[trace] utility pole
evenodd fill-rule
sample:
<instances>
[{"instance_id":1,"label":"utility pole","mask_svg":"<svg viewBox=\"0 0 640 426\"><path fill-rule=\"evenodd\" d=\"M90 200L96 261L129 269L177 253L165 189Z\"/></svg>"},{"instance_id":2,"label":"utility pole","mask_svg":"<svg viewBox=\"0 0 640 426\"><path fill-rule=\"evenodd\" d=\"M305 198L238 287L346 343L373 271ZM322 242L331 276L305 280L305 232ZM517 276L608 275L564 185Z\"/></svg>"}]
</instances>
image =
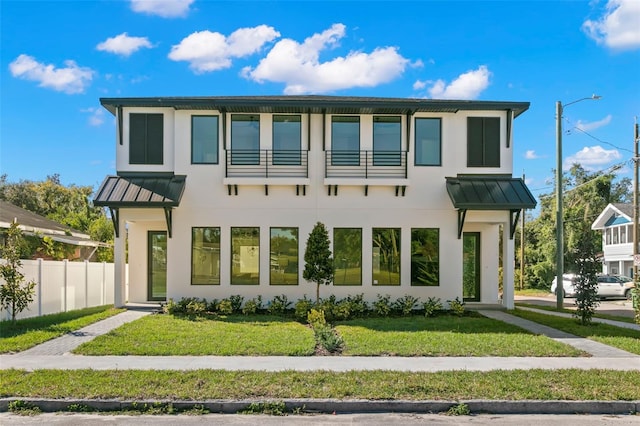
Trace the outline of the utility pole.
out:
<instances>
[{"instance_id":1,"label":"utility pole","mask_svg":"<svg viewBox=\"0 0 640 426\"><path fill-rule=\"evenodd\" d=\"M526 209L522 209L522 214L521 228L520 241L520 290L523 290L524 286L524 281L525 249L525 242L524 244L525 236L525 223ZM525 183L525 174L523 173L522 179Z\"/></svg>"}]
</instances>

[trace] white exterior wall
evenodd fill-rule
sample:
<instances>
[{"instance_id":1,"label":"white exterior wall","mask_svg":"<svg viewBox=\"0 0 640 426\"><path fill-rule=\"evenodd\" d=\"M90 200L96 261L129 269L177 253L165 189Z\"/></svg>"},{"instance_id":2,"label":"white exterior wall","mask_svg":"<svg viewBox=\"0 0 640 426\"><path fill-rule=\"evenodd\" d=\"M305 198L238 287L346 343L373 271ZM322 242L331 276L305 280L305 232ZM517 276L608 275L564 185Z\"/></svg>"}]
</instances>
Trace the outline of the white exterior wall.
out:
<instances>
[{"instance_id":1,"label":"white exterior wall","mask_svg":"<svg viewBox=\"0 0 640 426\"><path fill-rule=\"evenodd\" d=\"M457 239L457 214L445 189L445 177L460 174L510 174L512 170L512 149L506 146L506 113L486 111L459 112L455 114L417 114L413 117L434 117L442 119L442 166L414 166L413 124L409 146L407 179L384 180L368 179L368 197L364 193L364 180L344 179L327 181L324 176L325 153L322 149L322 114L312 114L308 178L258 179L250 186L239 184L238 195L229 196L226 184L248 182L244 178L225 179L225 154L223 144L223 119L219 119L219 163L215 165L191 164L191 115L215 115L215 111L191 111L162 108L129 108L123 114L123 145L117 144L117 171L166 171L187 175L185 190L179 207L173 210L173 237L168 239L167 298L197 297L222 298L236 293L249 298L261 295L267 300L285 292L290 300L315 294L315 285L302 280L304 248L309 234L317 221L323 222L329 230L330 238L334 227L362 228L362 286L333 286L321 288L321 296L335 295L339 297L362 293L370 300L375 300L377 294L391 294L394 298L409 294L420 297L438 297L444 301L462 296L462 239ZM125 223L128 228L129 278L129 302L147 301L147 230L167 230L163 209L121 209L120 213L120 239L125 235ZM507 244L505 266L513 269L513 242L508 240L509 212L478 212L468 211L464 232L481 232L481 303L498 303L498 225L505 225ZM160 166L128 165L128 116L130 112L164 113L164 164ZM467 116L501 116L501 166L497 168L466 168ZM411 287L410 282L410 250L411 228L438 228L440 239L440 285L436 287ZM191 227L219 227L221 231L221 285L191 285ZM299 284L295 286L269 285L270 227L299 227ZM231 253L231 227L260 227L260 285L230 285ZM401 228L401 286L373 286L372 281L372 227ZM372 150L373 115L360 115L360 150ZM271 114L260 114L260 149L272 149ZM302 150L307 149L307 114L301 114ZM327 114L325 124L326 150L331 148L331 115ZM406 116L402 116L402 150L406 149ZM227 148L231 147L231 118L227 116ZM407 185L405 196L395 196L395 185ZM306 184L306 196L296 196L296 184ZM328 183L339 185L337 196L327 194ZM265 183L269 183L269 196L265 195Z\"/></svg>"}]
</instances>

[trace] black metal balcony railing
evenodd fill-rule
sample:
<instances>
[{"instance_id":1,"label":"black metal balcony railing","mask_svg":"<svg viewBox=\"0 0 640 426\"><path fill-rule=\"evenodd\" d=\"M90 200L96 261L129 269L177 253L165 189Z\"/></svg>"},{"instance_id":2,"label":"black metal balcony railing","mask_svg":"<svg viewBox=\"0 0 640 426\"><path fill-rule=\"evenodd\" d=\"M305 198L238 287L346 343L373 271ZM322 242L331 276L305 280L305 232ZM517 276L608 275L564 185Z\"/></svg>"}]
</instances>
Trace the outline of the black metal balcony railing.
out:
<instances>
[{"instance_id":1,"label":"black metal balcony railing","mask_svg":"<svg viewBox=\"0 0 640 426\"><path fill-rule=\"evenodd\" d=\"M334 150L325 152L325 178L396 178L407 179L407 151L340 151Z\"/></svg>"},{"instance_id":2,"label":"black metal balcony railing","mask_svg":"<svg viewBox=\"0 0 640 426\"><path fill-rule=\"evenodd\" d=\"M308 152L301 150L237 150L233 149L225 151L226 161L226 177L264 178L279 177L289 177L308 178Z\"/></svg>"}]
</instances>

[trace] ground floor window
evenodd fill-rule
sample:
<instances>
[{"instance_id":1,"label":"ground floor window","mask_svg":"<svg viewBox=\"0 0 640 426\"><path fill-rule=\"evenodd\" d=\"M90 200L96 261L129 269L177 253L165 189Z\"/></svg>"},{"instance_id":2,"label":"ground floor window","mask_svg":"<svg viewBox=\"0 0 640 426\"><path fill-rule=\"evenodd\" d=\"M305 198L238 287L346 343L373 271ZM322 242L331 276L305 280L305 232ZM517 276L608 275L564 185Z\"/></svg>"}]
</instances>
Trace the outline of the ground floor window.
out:
<instances>
[{"instance_id":1,"label":"ground floor window","mask_svg":"<svg viewBox=\"0 0 640 426\"><path fill-rule=\"evenodd\" d=\"M373 254L372 259L373 285L400 285L400 260L401 256L400 249L400 240L401 228L373 228L372 233L372 242Z\"/></svg>"},{"instance_id":2,"label":"ground floor window","mask_svg":"<svg viewBox=\"0 0 640 426\"><path fill-rule=\"evenodd\" d=\"M246 285L259 285L260 231L259 227L231 227L231 250L232 254L231 261L231 284Z\"/></svg>"},{"instance_id":3,"label":"ground floor window","mask_svg":"<svg viewBox=\"0 0 640 426\"><path fill-rule=\"evenodd\" d=\"M274 228L270 229L270 285L298 285L298 228L289 227L283 228Z\"/></svg>"},{"instance_id":4,"label":"ground floor window","mask_svg":"<svg viewBox=\"0 0 640 426\"><path fill-rule=\"evenodd\" d=\"M413 228L411 231L411 286L439 286L439 230L430 228Z\"/></svg>"},{"instance_id":5,"label":"ground floor window","mask_svg":"<svg viewBox=\"0 0 640 426\"><path fill-rule=\"evenodd\" d=\"M192 230L192 255L191 284L196 285L220 285L220 227L194 227Z\"/></svg>"},{"instance_id":6,"label":"ground floor window","mask_svg":"<svg viewBox=\"0 0 640 426\"><path fill-rule=\"evenodd\" d=\"M333 248L335 272L334 273L334 285L362 285L362 229L358 228L334 228L333 233Z\"/></svg>"}]
</instances>

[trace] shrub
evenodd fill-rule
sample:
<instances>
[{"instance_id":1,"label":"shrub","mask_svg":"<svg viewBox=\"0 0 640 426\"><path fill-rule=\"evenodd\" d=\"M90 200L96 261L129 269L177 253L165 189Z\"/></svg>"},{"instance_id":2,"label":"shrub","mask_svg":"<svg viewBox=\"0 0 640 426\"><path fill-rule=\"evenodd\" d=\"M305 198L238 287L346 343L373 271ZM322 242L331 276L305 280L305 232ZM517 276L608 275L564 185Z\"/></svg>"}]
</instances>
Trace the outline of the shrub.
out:
<instances>
[{"instance_id":1,"label":"shrub","mask_svg":"<svg viewBox=\"0 0 640 426\"><path fill-rule=\"evenodd\" d=\"M345 299L339 301L334 305L332 315L333 320L346 320L351 317L351 313L349 301Z\"/></svg>"},{"instance_id":2,"label":"shrub","mask_svg":"<svg viewBox=\"0 0 640 426\"><path fill-rule=\"evenodd\" d=\"M439 298L431 297L429 297L423 304L423 308L425 312L425 316L428 317L435 315L436 311L441 311L443 308L442 304Z\"/></svg>"},{"instance_id":3,"label":"shrub","mask_svg":"<svg viewBox=\"0 0 640 426\"><path fill-rule=\"evenodd\" d=\"M218 299L213 299L212 301L207 303L207 309L206 307L207 312L211 313L215 313L218 311L218 307L219 303Z\"/></svg>"},{"instance_id":4,"label":"shrub","mask_svg":"<svg viewBox=\"0 0 640 426\"><path fill-rule=\"evenodd\" d=\"M231 304L232 312L234 313L238 313L242 312L241 308L244 300L244 297L240 295L232 295L228 298Z\"/></svg>"},{"instance_id":5,"label":"shrub","mask_svg":"<svg viewBox=\"0 0 640 426\"><path fill-rule=\"evenodd\" d=\"M338 352L342 347L344 342L342 338L328 325L314 327L314 331L317 342L326 350L331 353Z\"/></svg>"},{"instance_id":6,"label":"shrub","mask_svg":"<svg viewBox=\"0 0 640 426\"><path fill-rule=\"evenodd\" d=\"M311 309L307 316L307 321L314 329L318 327L325 326L326 322L324 311L321 310Z\"/></svg>"},{"instance_id":7,"label":"shrub","mask_svg":"<svg viewBox=\"0 0 640 426\"><path fill-rule=\"evenodd\" d=\"M394 302L392 306L393 310L398 313L404 316L408 316L412 314L413 310L418 304L419 298L409 295L405 295Z\"/></svg>"},{"instance_id":8,"label":"shrub","mask_svg":"<svg viewBox=\"0 0 640 426\"><path fill-rule=\"evenodd\" d=\"M255 314L258 310L262 309L262 297L259 295L255 298L247 301L242 309L242 313L246 315Z\"/></svg>"},{"instance_id":9,"label":"shrub","mask_svg":"<svg viewBox=\"0 0 640 426\"><path fill-rule=\"evenodd\" d=\"M373 302L373 310L376 315L383 317L388 317L392 310L392 308L390 300L391 296L387 294L383 296L379 294L377 296L377 300Z\"/></svg>"},{"instance_id":10,"label":"shrub","mask_svg":"<svg viewBox=\"0 0 640 426\"><path fill-rule=\"evenodd\" d=\"M369 311L369 307L368 303L364 299L364 294L359 294L354 296L349 296L345 299L349 307L350 315L352 318L357 317L362 317L366 315Z\"/></svg>"},{"instance_id":11,"label":"shrub","mask_svg":"<svg viewBox=\"0 0 640 426\"><path fill-rule=\"evenodd\" d=\"M302 322L307 320L308 314L315 304L309 299L305 295L303 298L298 300L294 306L296 319Z\"/></svg>"},{"instance_id":12,"label":"shrub","mask_svg":"<svg viewBox=\"0 0 640 426\"><path fill-rule=\"evenodd\" d=\"M318 308L324 311L325 317L330 323L336 319L337 306L338 302L335 295L330 295L329 297L320 301L317 305Z\"/></svg>"},{"instance_id":13,"label":"shrub","mask_svg":"<svg viewBox=\"0 0 640 426\"><path fill-rule=\"evenodd\" d=\"M458 316L463 316L465 312L464 303L465 302L461 301L457 296L454 300L448 300L449 308L450 313L451 313Z\"/></svg>"},{"instance_id":14,"label":"shrub","mask_svg":"<svg viewBox=\"0 0 640 426\"><path fill-rule=\"evenodd\" d=\"M217 309L218 307L218 312L222 315L231 315L233 312L233 307L232 302L228 299L224 299L219 302Z\"/></svg>"},{"instance_id":15,"label":"shrub","mask_svg":"<svg viewBox=\"0 0 640 426\"><path fill-rule=\"evenodd\" d=\"M208 305L206 299L201 299L193 297L189 298L183 298L176 302L171 298L163 307L163 311L168 314L177 315L196 316L203 315L207 310Z\"/></svg>"},{"instance_id":16,"label":"shrub","mask_svg":"<svg viewBox=\"0 0 640 426\"><path fill-rule=\"evenodd\" d=\"M290 302L285 294L274 297L272 301L271 300L267 309L270 314L281 315L285 314L290 307L293 302Z\"/></svg>"}]
</instances>

